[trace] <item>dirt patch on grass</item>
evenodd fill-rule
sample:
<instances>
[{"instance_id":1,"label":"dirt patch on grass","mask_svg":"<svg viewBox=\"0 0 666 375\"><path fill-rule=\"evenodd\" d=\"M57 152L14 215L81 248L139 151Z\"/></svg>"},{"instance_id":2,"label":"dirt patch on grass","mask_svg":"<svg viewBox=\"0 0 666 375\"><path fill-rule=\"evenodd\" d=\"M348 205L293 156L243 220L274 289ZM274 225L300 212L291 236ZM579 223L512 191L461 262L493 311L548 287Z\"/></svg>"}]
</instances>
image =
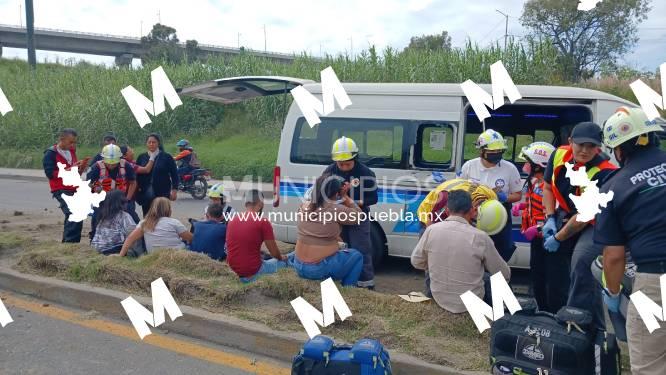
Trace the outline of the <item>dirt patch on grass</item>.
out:
<instances>
[{"instance_id":1,"label":"dirt patch on grass","mask_svg":"<svg viewBox=\"0 0 666 375\"><path fill-rule=\"evenodd\" d=\"M19 233L5 233L0 236L0 252L12 248L21 250L12 253L15 268L23 272L38 274L115 289L138 295L150 295L150 283L161 276L178 303L203 308L212 312L219 312L262 323L276 330L303 332L302 327L289 302L300 295L321 310L320 283L301 279L291 269L281 270L278 274L263 277L251 284L242 284L226 264L214 261L202 254L175 250L162 250L136 259L101 256L85 244L65 244L28 238ZM452 366L462 370L478 370L487 367L488 335L479 335L472 321L465 315L449 314L433 303L412 304L403 301L396 296L352 288L339 288L353 313L352 317L322 329L322 333L350 342L362 337L376 337L389 348L409 353L430 362Z\"/></svg>"}]
</instances>

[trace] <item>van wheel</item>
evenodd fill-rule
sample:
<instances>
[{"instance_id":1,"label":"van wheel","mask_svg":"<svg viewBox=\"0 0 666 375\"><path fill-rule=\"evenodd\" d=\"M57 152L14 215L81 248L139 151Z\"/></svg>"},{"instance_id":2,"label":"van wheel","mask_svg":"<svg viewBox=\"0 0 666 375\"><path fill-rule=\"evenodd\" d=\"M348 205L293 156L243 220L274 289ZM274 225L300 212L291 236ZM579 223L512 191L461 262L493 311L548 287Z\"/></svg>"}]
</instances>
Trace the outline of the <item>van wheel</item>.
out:
<instances>
[{"instance_id":1,"label":"van wheel","mask_svg":"<svg viewBox=\"0 0 666 375\"><path fill-rule=\"evenodd\" d=\"M381 230L378 225L371 225L370 232L370 236L372 251L373 266L375 270L379 269L384 260L387 253L387 247Z\"/></svg>"}]
</instances>

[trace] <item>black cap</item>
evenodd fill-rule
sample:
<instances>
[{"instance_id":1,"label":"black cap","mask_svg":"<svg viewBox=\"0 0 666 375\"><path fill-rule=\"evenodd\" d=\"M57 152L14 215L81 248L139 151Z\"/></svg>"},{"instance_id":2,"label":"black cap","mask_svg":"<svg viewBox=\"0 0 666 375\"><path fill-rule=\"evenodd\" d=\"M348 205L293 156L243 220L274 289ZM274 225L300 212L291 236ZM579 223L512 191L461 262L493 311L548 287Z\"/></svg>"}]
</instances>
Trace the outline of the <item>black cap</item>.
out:
<instances>
[{"instance_id":1,"label":"black cap","mask_svg":"<svg viewBox=\"0 0 666 375\"><path fill-rule=\"evenodd\" d=\"M108 132L104 135L103 140L104 141L110 140L117 141L117 139L113 132Z\"/></svg>"},{"instance_id":2,"label":"black cap","mask_svg":"<svg viewBox=\"0 0 666 375\"><path fill-rule=\"evenodd\" d=\"M601 146L602 142L602 130L600 126L595 123L591 122L583 122L576 125L572 130L571 137L574 143L578 144L589 143L595 144L597 146Z\"/></svg>"}]
</instances>

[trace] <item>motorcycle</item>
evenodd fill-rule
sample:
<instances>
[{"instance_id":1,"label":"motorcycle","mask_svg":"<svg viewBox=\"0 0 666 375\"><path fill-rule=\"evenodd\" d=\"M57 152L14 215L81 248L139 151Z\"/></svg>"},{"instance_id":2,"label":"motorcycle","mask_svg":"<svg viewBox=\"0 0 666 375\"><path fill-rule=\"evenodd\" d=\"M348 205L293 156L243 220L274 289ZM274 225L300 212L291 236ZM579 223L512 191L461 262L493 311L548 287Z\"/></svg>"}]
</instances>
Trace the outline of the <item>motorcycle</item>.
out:
<instances>
[{"instance_id":1,"label":"motorcycle","mask_svg":"<svg viewBox=\"0 0 666 375\"><path fill-rule=\"evenodd\" d=\"M179 183L178 190L185 192L190 193L194 199L203 200L206 196L208 185L208 181L211 178L209 170L201 168L192 171L182 176L181 180Z\"/></svg>"}]
</instances>

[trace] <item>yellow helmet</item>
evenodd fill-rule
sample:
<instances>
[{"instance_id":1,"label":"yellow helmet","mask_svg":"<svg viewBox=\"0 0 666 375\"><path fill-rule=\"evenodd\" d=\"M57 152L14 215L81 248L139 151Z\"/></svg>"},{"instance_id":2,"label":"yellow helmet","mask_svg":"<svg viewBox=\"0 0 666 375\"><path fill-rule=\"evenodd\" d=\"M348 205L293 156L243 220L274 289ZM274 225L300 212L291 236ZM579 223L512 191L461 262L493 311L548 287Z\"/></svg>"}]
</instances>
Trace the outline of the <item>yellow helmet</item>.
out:
<instances>
[{"instance_id":1,"label":"yellow helmet","mask_svg":"<svg viewBox=\"0 0 666 375\"><path fill-rule=\"evenodd\" d=\"M343 136L335 141L332 148L331 154L334 161L344 161L353 159L358 153L358 148L355 142L351 139Z\"/></svg>"},{"instance_id":2,"label":"yellow helmet","mask_svg":"<svg viewBox=\"0 0 666 375\"><path fill-rule=\"evenodd\" d=\"M224 195L223 183L218 183L210 187L206 195L210 198L222 198Z\"/></svg>"},{"instance_id":3,"label":"yellow helmet","mask_svg":"<svg viewBox=\"0 0 666 375\"><path fill-rule=\"evenodd\" d=\"M480 134L475 144L477 149L498 150L507 150L507 145L505 140L500 133L492 129L489 129Z\"/></svg>"},{"instance_id":4,"label":"yellow helmet","mask_svg":"<svg viewBox=\"0 0 666 375\"><path fill-rule=\"evenodd\" d=\"M107 164L119 164L122 154L120 147L114 144L110 144L103 147L102 152L103 161Z\"/></svg>"},{"instance_id":5,"label":"yellow helmet","mask_svg":"<svg viewBox=\"0 0 666 375\"><path fill-rule=\"evenodd\" d=\"M605 122L603 130L604 142L609 148L614 148L624 143L633 138L640 136L637 142L638 145L646 145L648 142L647 134L651 132L658 132L663 130L656 120L650 121L642 109L638 108L630 108L623 106L618 108L614 114Z\"/></svg>"},{"instance_id":6,"label":"yellow helmet","mask_svg":"<svg viewBox=\"0 0 666 375\"><path fill-rule=\"evenodd\" d=\"M507 212L503 205L498 200L487 200L481 204L478 209L478 213L476 221L477 228L485 232L489 235L494 235L500 232L504 227L508 218Z\"/></svg>"}]
</instances>

